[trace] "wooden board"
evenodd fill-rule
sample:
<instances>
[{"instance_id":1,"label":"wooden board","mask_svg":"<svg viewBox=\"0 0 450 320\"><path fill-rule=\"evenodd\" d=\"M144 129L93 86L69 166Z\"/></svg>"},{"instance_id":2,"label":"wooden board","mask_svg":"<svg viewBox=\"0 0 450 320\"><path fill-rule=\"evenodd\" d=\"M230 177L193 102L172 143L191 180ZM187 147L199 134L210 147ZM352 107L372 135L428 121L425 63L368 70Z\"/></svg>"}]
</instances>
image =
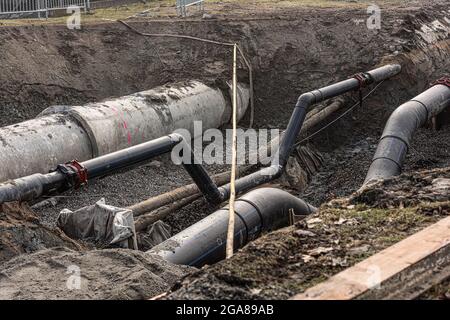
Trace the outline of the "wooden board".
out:
<instances>
[{"instance_id":1,"label":"wooden board","mask_svg":"<svg viewBox=\"0 0 450 320\"><path fill-rule=\"evenodd\" d=\"M414 299L432 286L439 283L450 276L450 217L447 217L419 232L388 248L349 268L321 283L291 298L297 300L312 299L316 300L385 299Z\"/></svg>"}]
</instances>

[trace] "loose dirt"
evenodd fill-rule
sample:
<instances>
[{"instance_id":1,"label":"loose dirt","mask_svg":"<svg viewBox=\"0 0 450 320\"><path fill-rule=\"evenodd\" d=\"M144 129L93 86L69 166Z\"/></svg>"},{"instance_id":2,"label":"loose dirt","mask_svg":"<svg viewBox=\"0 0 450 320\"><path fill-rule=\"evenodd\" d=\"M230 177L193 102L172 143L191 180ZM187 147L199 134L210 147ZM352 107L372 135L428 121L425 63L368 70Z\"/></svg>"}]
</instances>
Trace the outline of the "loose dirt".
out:
<instances>
[{"instance_id":1,"label":"loose dirt","mask_svg":"<svg viewBox=\"0 0 450 320\"><path fill-rule=\"evenodd\" d=\"M19 256L2 265L0 273L0 299L108 299L144 299L153 297L164 292L169 288L181 277L190 270L186 267L172 265L156 257L151 257L142 252L123 249L96 250L80 252L61 247L43 250L32 254Z\"/></svg>"},{"instance_id":2,"label":"loose dirt","mask_svg":"<svg viewBox=\"0 0 450 320\"><path fill-rule=\"evenodd\" d=\"M54 228L47 227L41 224L37 216L30 210L26 204L9 203L3 205L0 211L0 264L7 261L15 256L57 246L64 246L73 249L84 249L83 245L76 242L67 237L61 230Z\"/></svg>"}]
</instances>

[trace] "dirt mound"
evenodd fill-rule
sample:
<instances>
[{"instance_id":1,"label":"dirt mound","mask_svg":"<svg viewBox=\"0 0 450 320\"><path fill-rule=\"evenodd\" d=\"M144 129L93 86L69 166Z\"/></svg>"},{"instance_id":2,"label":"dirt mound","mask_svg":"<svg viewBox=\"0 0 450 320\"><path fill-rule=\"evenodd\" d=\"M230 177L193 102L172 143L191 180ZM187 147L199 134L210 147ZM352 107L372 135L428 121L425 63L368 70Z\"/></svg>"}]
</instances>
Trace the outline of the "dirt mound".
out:
<instances>
[{"instance_id":1,"label":"dirt mound","mask_svg":"<svg viewBox=\"0 0 450 320\"><path fill-rule=\"evenodd\" d=\"M376 183L351 196L349 202L355 204L365 204L371 207L378 208L409 207L417 205L426 202L444 202L449 200L450 188L450 167L446 168L414 173L404 173L400 176L387 179Z\"/></svg>"},{"instance_id":2,"label":"dirt mound","mask_svg":"<svg viewBox=\"0 0 450 320\"><path fill-rule=\"evenodd\" d=\"M174 266L156 257L149 256L142 252L122 249L97 250L87 251L87 247L69 238L60 230L42 225L32 211L24 204L11 203L3 205L0 217L0 299L141 299L150 298L168 289L190 269L186 267ZM79 289L75 286L78 280L70 276L80 274Z\"/></svg>"},{"instance_id":3,"label":"dirt mound","mask_svg":"<svg viewBox=\"0 0 450 320\"><path fill-rule=\"evenodd\" d=\"M40 251L33 254L21 255L0 266L0 299L145 299L150 298L167 290L181 277L190 270L186 267L172 265L156 257L153 257L141 252L124 249L97 250L85 252L79 252L62 247Z\"/></svg>"},{"instance_id":4,"label":"dirt mound","mask_svg":"<svg viewBox=\"0 0 450 320\"><path fill-rule=\"evenodd\" d=\"M379 193L380 185L375 185L362 193L348 198L335 200L321 207L318 213L295 225L269 234L249 244L231 259L204 269L185 278L180 286L169 295L168 299L285 299L306 289L381 250L399 241L433 223L450 213L449 190L436 182L448 181L450 168L401 175L386 182L385 193ZM420 195L422 202L410 201L393 201L386 199L386 195L403 199L413 199L415 195ZM372 194L375 199L380 195L380 202L370 201L371 206L367 205L366 194ZM389 209L385 209L385 201L389 204Z\"/></svg>"},{"instance_id":5,"label":"dirt mound","mask_svg":"<svg viewBox=\"0 0 450 320\"><path fill-rule=\"evenodd\" d=\"M59 229L52 229L41 224L38 220L37 216L24 204L20 205L16 203L9 203L0 207L0 263L6 262L13 257L21 254L33 252L44 249L59 246L65 246L69 248L78 250L83 249L83 247L63 234Z\"/></svg>"}]
</instances>

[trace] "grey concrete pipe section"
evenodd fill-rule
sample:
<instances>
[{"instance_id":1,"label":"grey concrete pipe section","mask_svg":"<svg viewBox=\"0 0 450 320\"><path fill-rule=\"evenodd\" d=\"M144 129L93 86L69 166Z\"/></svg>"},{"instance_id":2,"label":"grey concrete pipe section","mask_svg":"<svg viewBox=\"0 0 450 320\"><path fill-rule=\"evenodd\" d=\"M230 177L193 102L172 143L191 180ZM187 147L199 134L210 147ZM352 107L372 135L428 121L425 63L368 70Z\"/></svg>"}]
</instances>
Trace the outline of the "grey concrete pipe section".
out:
<instances>
[{"instance_id":1,"label":"grey concrete pipe section","mask_svg":"<svg viewBox=\"0 0 450 320\"><path fill-rule=\"evenodd\" d=\"M377 180L383 179L400 174L406 154L415 131L433 117L450 105L450 89L447 85L438 84L430 88L416 97L400 106L393 112L387 122L365 180L363 186Z\"/></svg>"},{"instance_id":2,"label":"grey concrete pipe section","mask_svg":"<svg viewBox=\"0 0 450 320\"><path fill-rule=\"evenodd\" d=\"M262 188L251 191L235 201L235 235L234 244L235 250L260 236L263 232L277 229L289 225L291 209L297 215L308 215L316 211L314 207L285 191L274 188ZM208 264L212 264L221 260L225 257L225 248L227 233L229 209L224 207L148 251L149 254L156 254L173 263L198 267Z\"/></svg>"},{"instance_id":3,"label":"grey concrete pipe section","mask_svg":"<svg viewBox=\"0 0 450 320\"><path fill-rule=\"evenodd\" d=\"M74 119L59 114L57 115L45 116L0 129L0 182L35 173L41 173L48 172L52 165L60 163L63 158L65 163L73 155L81 159L88 159L92 156L91 145L88 135L78 124Z\"/></svg>"},{"instance_id":4,"label":"grey concrete pipe section","mask_svg":"<svg viewBox=\"0 0 450 320\"><path fill-rule=\"evenodd\" d=\"M188 129L194 137L194 121L202 121L203 130L219 127L229 121L231 116L231 104L230 95L219 89L210 87L198 81L189 81L159 87L127 96L82 106L60 106L47 108L38 118L6 127L0 128L0 182L37 173L46 173L57 165L75 159L83 161L132 146L169 134L179 128ZM238 84L238 120L244 115L249 102L249 91L245 85Z\"/></svg>"}]
</instances>

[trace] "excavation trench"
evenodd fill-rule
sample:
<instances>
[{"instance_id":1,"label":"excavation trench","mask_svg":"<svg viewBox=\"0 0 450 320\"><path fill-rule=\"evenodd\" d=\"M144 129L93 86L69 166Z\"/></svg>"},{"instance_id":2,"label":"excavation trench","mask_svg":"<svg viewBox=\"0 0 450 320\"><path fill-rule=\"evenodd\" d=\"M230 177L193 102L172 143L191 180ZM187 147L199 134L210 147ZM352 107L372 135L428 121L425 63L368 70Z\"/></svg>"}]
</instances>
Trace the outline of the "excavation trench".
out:
<instances>
[{"instance_id":1,"label":"excavation trench","mask_svg":"<svg viewBox=\"0 0 450 320\"><path fill-rule=\"evenodd\" d=\"M340 115L358 100L358 91L343 95L343 108L330 118L302 133L300 139L309 138L301 145L317 149L323 158L322 165L307 178L313 181L297 189L299 178L295 163L288 164L287 175L274 183L316 207L338 196L349 195L362 184L386 120L395 108L423 91L431 82L449 72L450 43L445 38L445 31L436 30L430 43L421 34L404 30L418 30L438 19L445 21L443 17L430 12L420 16L414 9L388 12L385 18L389 32L367 34L365 29L352 25L346 10L338 11L338 21L332 32L322 23L337 12L311 9L310 14L317 15L318 21L303 21L294 15L272 20L181 22L177 24L160 22L134 23L142 31L184 33L201 36L205 31L215 38L225 38L238 41L251 60L255 74L255 125L259 128L285 128L298 96L302 93L340 81L358 72L373 69L377 64L400 63L403 71L392 81L385 81L363 104L312 137L308 137ZM4 84L0 90L1 125L9 125L33 118L50 105L77 105L130 94L170 82L197 79L209 85L217 84L226 90L225 82L230 78L230 52L219 47L170 39L147 39L131 33L118 24L88 26L82 31L73 33L57 26L47 26L43 32L35 28L29 33L20 28L0 28L0 36L12 41L2 41L0 64L14 68L17 72L6 71L1 77ZM55 242L45 240L24 249L10 250L2 265L12 281L0 283L1 288L8 288L19 297L30 297L23 288L31 288L36 297L57 294L68 295L53 282L47 285L47 293L39 288L47 279L33 279L33 261L39 261L41 270L51 270L51 257L64 256L79 262L87 272L94 274L94 265L106 255L110 264L117 264L116 274L135 273L134 281L120 280L128 294L119 296L112 290L105 274L99 281L102 285L94 293L88 285L73 298L99 297L144 298L163 292L190 270L184 268L145 260L142 252L128 255L117 249L95 250L92 244L83 244L88 253L84 259L79 253L80 249L66 244L71 239L63 239L55 244L69 249L54 250ZM95 181L80 189L66 192L36 210L35 229L54 228L57 214L64 208L74 210L105 197L108 203L124 208L192 182L182 167L174 165L167 156L162 156L140 167ZM422 127L415 136L405 162L404 172L450 166L449 125L442 116L439 132ZM201 294L187 281L177 297L225 297L226 290L231 290L233 296L273 298L291 296L294 289L284 287L276 277L262 276L273 288L239 284L238 279L219 277L237 265L219 263L217 267L206 269L202 276L212 280L217 274L220 279L217 293L213 295L214 288L209 287ZM164 218L175 235L218 209L209 205L201 197ZM213 174L229 170L227 165L210 165L206 168ZM35 61L32 75L23 68L21 58ZM29 43L23 56L12 58L12 52L25 43ZM14 284L14 279L21 274L22 265L30 265L23 269L30 277ZM252 252L237 253L245 261L252 261ZM50 59L38 43L45 43L54 57ZM248 82L244 66L240 66L239 79ZM15 231L11 213L2 214L9 215L7 227ZM265 246L273 237L260 239L256 246ZM126 269L127 261L132 261L135 270ZM153 291L145 290L153 283L159 283ZM243 128L247 126L248 116L240 123ZM355 29L352 35L338 31ZM260 290L260 294L249 294L251 289ZM56 273L66 271L63 266ZM335 101L317 107L322 108Z\"/></svg>"}]
</instances>

